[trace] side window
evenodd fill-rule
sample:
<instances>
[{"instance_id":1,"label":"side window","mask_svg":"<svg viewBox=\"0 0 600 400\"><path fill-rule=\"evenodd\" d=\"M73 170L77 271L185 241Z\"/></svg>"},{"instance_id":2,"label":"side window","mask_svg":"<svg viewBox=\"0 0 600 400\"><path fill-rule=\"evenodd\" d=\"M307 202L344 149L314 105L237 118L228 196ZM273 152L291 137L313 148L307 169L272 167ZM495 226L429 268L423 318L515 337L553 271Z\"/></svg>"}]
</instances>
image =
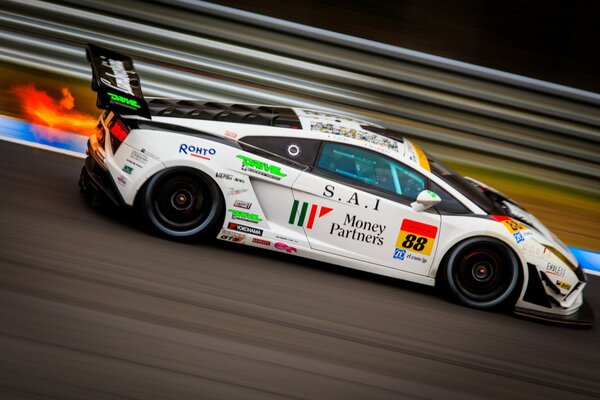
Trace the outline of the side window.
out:
<instances>
[{"instance_id":1,"label":"side window","mask_svg":"<svg viewBox=\"0 0 600 400\"><path fill-rule=\"evenodd\" d=\"M437 194L442 200L438 205L437 203L436 208L439 212L451 214L471 214L470 210L450 194L433 181L430 181L430 190Z\"/></svg>"},{"instance_id":2,"label":"side window","mask_svg":"<svg viewBox=\"0 0 600 400\"><path fill-rule=\"evenodd\" d=\"M320 140L281 137L247 136L239 140L240 145L246 150L257 154L257 148L266 152L265 156L268 157L268 153L273 153L287 160L307 166L312 167L316 158L320 144ZM254 147L244 146L246 144Z\"/></svg>"},{"instance_id":3,"label":"side window","mask_svg":"<svg viewBox=\"0 0 600 400\"><path fill-rule=\"evenodd\" d=\"M360 184L369 186L414 200L421 191L425 189L426 179L420 174L401 163L372 151L342 144L326 142L323 146L317 162L317 167L322 170L328 171Z\"/></svg>"}]
</instances>

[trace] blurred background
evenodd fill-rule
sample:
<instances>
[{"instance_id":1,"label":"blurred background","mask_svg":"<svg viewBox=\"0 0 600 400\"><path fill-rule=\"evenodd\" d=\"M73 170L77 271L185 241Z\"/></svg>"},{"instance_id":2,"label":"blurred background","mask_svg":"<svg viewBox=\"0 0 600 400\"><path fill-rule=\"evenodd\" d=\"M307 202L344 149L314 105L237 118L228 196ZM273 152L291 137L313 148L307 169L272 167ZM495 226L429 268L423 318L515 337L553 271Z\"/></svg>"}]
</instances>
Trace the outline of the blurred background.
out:
<instances>
[{"instance_id":1,"label":"blurred background","mask_svg":"<svg viewBox=\"0 0 600 400\"><path fill-rule=\"evenodd\" d=\"M2 141L0 149L0 399L278 399L498 399L600 399L600 336L596 329L571 329L518 319L507 313L485 312L457 305L432 288L261 249L218 241L188 245L158 238L139 228L131 216L87 207L76 186L83 160ZM600 1L532 0L473 1L457 0L344 0L246 1L0 0L0 137L14 126L26 126L37 141L65 148L74 140L83 145L98 116L84 49L88 41L132 56L146 95L319 108L357 116L388 126L461 172L499 189L529 209L568 245L600 252ZM589 273L584 298L598 314L600 307L600 278Z\"/></svg>"},{"instance_id":2,"label":"blurred background","mask_svg":"<svg viewBox=\"0 0 600 400\"><path fill-rule=\"evenodd\" d=\"M97 113L94 93L89 89L90 73L83 50L87 41L132 55L142 79L145 95L312 107L353 114L389 126L402 136L409 137L465 175L479 179L508 194L536 214L569 245L600 251L600 18L600 3L589 1L433 1L299 0L292 2L223 0L208 2L186 0L154 1L4 1L0 4L0 114L85 135L94 124Z\"/></svg>"}]
</instances>

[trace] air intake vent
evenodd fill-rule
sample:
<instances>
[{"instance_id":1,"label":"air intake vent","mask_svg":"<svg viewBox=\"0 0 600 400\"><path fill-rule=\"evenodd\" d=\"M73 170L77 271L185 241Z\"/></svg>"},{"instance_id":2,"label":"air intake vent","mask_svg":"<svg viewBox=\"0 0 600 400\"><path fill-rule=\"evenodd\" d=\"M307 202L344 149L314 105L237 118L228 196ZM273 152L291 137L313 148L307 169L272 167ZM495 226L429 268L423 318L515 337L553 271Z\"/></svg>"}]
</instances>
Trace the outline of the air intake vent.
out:
<instances>
[{"instance_id":1,"label":"air intake vent","mask_svg":"<svg viewBox=\"0 0 600 400\"><path fill-rule=\"evenodd\" d=\"M244 104L229 104L214 102L208 102L188 100L154 99L150 99L148 103L152 115L168 117L218 121L280 127L284 128L301 129L301 124L299 118L291 108L246 105Z\"/></svg>"}]
</instances>

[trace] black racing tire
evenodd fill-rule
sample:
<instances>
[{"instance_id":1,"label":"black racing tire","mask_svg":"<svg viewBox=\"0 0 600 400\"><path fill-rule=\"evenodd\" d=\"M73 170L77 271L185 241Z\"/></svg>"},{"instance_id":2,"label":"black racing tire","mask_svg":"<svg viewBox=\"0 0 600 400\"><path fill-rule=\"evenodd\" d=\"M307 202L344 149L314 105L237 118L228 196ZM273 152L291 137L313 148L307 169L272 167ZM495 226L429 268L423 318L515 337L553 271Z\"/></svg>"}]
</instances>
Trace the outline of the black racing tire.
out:
<instances>
[{"instance_id":1,"label":"black racing tire","mask_svg":"<svg viewBox=\"0 0 600 400\"><path fill-rule=\"evenodd\" d=\"M520 286L522 271L519 260L514 252L505 244L499 240L488 237L476 237L461 242L451 249L445 258L444 275L446 286L452 296L459 302L467 306L479 309L488 309L506 307L514 305Z\"/></svg>"},{"instance_id":2,"label":"black racing tire","mask_svg":"<svg viewBox=\"0 0 600 400\"><path fill-rule=\"evenodd\" d=\"M149 179L141 191L137 204L142 217L146 223L155 233L167 238L177 240L197 240L213 234L222 225L224 204L223 196L218 186L212 179L202 172L188 168L169 168L161 171Z\"/></svg>"}]
</instances>

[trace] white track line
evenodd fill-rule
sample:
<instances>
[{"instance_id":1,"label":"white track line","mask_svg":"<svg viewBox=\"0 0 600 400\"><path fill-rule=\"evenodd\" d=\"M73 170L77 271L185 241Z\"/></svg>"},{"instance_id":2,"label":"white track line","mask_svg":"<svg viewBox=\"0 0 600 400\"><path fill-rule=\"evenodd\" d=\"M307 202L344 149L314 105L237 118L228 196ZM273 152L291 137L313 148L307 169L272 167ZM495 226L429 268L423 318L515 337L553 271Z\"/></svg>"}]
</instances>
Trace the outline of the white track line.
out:
<instances>
[{"instance_id":1,"label":"white track line","mask_svg":"<svg viewBox=\"0 0 600 400\"><path fill-rule=\"evenodd\" d=\"M40 149L54 152L64 154L70 156L81 158L85 158L86 154L74 151L57 148L50 145L42 144L37 143L24 140L7 137L3 136L0 132L0 140L2 140L15 143L32 147Z\"/></svg>"}]
</instances>

